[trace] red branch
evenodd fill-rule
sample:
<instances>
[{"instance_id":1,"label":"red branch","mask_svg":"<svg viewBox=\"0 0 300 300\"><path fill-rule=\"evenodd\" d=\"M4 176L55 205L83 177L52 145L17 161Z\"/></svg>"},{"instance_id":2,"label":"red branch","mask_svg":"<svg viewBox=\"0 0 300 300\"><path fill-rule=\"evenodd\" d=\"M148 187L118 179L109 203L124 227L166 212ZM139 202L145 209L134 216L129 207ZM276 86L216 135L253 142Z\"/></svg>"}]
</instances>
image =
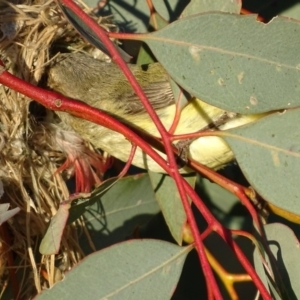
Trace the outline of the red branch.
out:
<instances>
[{"instance_id":1,"label":"red branch","mask_svg":"<svg viewBox=\"0 0 300 300\"><path fill-rule=\"evenodd\" d=\"M202 267L206 270L206 282L207 286L212 285L216 299L222 299L217 284L205 253L204 246L198 234L198 228L192 213L186 193L183 184L184 181L179 173L173 151L170 139L170 135L163 125L136 79L126 64L122 59L114 45L109 38L107 32L103 30L100 26L85 13L71 0L61 0L61 2L80 18L94 32L104 45L110 54L112 59L117 63L130 83L133 89L141 101L149 115L155 124L159 132L163 142L168 160L169 165L168 174L174 179L184 206L187 216L189 224L190 223L192 232L194 236L196 246Z\"/></svg>"},{"instance_id":2,"label":"red branch","mask_svg":"<svg viewBox=\"0 0 300 300\"><path fill-rule=\"evenodd\" d=\"M190 185L182 178L178 171L176 161L173 152L171 142L172 137L164 127L135 78L125 63L120 56L113 43L109 40L107 32L100 28L97 23L81 10L75 3L70 0L61 0L61 2L71 10L84 22L90 27L103 43L111 55L112 59L119 65L136 93L140 98L145 108L156 125L163 141L168 159L168 163L141 138L127 127L110 116L80 101L69 99L57 93L44 90L27 83L6 71L0 71L0 83L1 83L37 101L49 109L67 112L118 132L122 134L129 140L139 147L161 166L175 181L185 209L190 227L195 240L195 244L206 280L208 291L212 291L214 299L223 299L206 256L202 239L200 234L188 200L190 198L205 218L209 226L221 236L232 248L246 270L253 280L264 299L270 299L269 294L248 260L244 256L240 249L233 240L230 231L222 226L213 216Z\"/></svg>"}]
</instances>

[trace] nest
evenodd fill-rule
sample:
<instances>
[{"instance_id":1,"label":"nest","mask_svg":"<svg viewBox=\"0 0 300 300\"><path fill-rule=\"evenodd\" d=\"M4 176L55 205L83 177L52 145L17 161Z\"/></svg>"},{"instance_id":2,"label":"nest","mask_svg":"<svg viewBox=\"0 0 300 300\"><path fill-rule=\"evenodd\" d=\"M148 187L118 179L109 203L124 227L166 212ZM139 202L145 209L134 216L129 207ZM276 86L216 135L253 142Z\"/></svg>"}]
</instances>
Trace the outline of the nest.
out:
<instances>
[{"instance_id":1,"label":"nest","mask_svg":"<svg viewBox=\"0 0 300 300\"><path fill-rule=\"evenodd\" d=\"M56 169L64 162L69 154L65 152L67 140L59 137L68 135L72 140L71 144L80 147L86 147L86 143L73 132L62 129L58 125L46 120L44 116L49 116L42 108L32 109L31 100L4 86L0 85L0 178L4 187L4 195L0 198L1 203L10 203L10 208L19 207L21 211L1 227L1 240L0 273L2 286L11 279L12 274L17 270L20 287L20 299L27 299L61 279L65 271L73 267L84 255L79 247L78 238L78 226L84 226L82 220L66 227L64 233L59 254L43 256L39 254L38 247L52 217L56 214L60 203L69 198L69 192L63 175ZM35 85L40 83L48 63L56 52L63 48L72 51L78 50L99 53L94 48L86 43L77 33L67 21L56 4L52 1L39 0L33 1L28 0L10 1L0 0L0 57L11 73ZM96 18L88 7L81 3L82 8L108 29L115 32L116 28L111 22L110 18Z\"/></svg>"}]
</instances>

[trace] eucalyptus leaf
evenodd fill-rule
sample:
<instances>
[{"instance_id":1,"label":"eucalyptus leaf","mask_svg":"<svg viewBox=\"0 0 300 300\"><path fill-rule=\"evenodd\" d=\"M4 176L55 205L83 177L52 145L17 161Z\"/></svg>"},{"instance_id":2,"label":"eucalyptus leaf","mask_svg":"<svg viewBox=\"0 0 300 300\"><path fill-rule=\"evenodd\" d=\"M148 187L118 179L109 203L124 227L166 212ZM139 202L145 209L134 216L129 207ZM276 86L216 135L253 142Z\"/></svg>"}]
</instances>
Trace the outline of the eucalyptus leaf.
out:
<instances>
[{"instance_id":1,"label":"eucalyptus leaf","mask_svg":"<svg viewBox=\"0 0 300 300\"><path fill-rule=\"evenodd\" d=\"M140 65L149 64L155 62L155 59L152 54L149 48L146 44L143 44L139 52L137 60L137 64ZM150 18L149 31L154 31L150 29L154 29L157 30L166 26L168 23L161 15L156 12L154 12Z\"/></svg>"},{"instance_id":2,"label":"eucalyptus leaf","mask_svg":"<svg viewBox=\"0 0 300 300\"><path fill-rule=\"evenodd\" d=\"M83 216L90 235L96 249L101 249L109 246L126 239L131 236L136 232L138 235L139 228L145 224L155 215L160 211L160 209L155 198L155 195L152 189L148 174L142 174L134 176L128 176L119 180L108 190L104 194L96 192L90 205L86 205ZM85 252L90 252L89 241L84 235L80 241L81 245Z\"/></svg>"},{"instance_id":3,"label":"eucalyptus leaf","mask_svg":"<svg viewBox=\"0 0 300 300\"><path fill-rule=\"evenodd\" d=\"M300 215L300 193L299 189L300 167L300 134L298 128L298 124L300 117L300 109L294 109L281 113L275 113L265 117L253 123L237 128L231 129L224 133L224 138L233 151L238 162L244 174L250 183L259 194L266 200L285 210Z\"/></svg>"},{"instance_id":4,"label":"eucalyptus leaf","mask_svg":"<svg viewBox=\"0 0 300 300\"><path fill-rule=\"evenodd\" d=\"M97 34L92 31L90 27L79 18L78 17L72 10L67 7L63 5L58 1L57 2L57 3L64 14L66 18L70 23L78 32L83 38L107 55L110 56L110 54L103 43L98 37ZM119 47L115 45L116 50L118 51L120 55L124 60L125 62L129 62L131 58L128 54Z\"/></svg>"},{"instance_id":5,"label":"eucalyptus leaf","mask_svg":"<svg viewBox=\"0 0 300 300\"><path fill-rule=\"evenodd\" d=\"M147 43L156 57L176 82L191 94L215 106L231 111L247 114L259 113L279 109L295 107L300 105L300 23L295 20L279 17L266 24L257 21L254 15L243 16L239 15L219 12L209 12L181 19L156 32L143 36L143 40Z\"/></svg>"},{"instance_id":6,"label":"eucalyptus leaf","mask_svg":"<svg viewBox=\"0 0 300 300\"><path fill-rule=\"evenodd\" d=\"M69 214L70 203L66 202L62 202L64 203L61 203L59 208L57 212L52 218L50 222L46 233L41 242L39 249L40 253L44 255L49 255L56 254L59 252L61 240Z\"/></svg>"},{"instance_id":7,"label":"eucalyptus leaf","mask_svg":"<svg viewBox=\"0 0 300 300\"><path fill-rule=\"evenodd\" d=\"M243 0L243 7L247 9L247 10L255 13L258 12L265 20L269 20L278 15L283 16L285 16L291 18L300 19L300 2L298 1L293 0L277 1L275 6L275 3L268 0Z\"/></svg>"},{"instance_id":8,"label":"eucalyptus leaf","mask_svg":"<svg viewBox=\"0 0 300 300\"><path fill-rule=\"evenodd\" d=\"M123 299L137 300L170 299L180 276L183 264L187 255L193 247L180 247L167 242L151 240L133 240L118 244L89 256L70 271L63 280L50 289L45 291L36 297L37 300L56 299L81 299L90 300L94 299L101 300L116 299L125 300Z\"/></svg>"},{"instance_id":9,"label":"eucalyptus leaf","mask_svg":"<svg viewBox=\"0 0 300 300\"><path fill-rule=\"evenodd\" d=\"M113 177L101 183L101 185L96 188L91 194L90 197L84 197L80 198L76 201L73 201L71 206L68 220L68 224L69 224L75 221L82 215L86 212L86 210L100 199L100 197L104 195L118 180L123 180L116 177Z\"/></svg>"},{"instance_id":10,"label":"eucalyptus leaf","mask_svg":"<svg viewBox=\"0 0 300 300\"><path fill-rule=\"evenodd\" d=\"M239 14L241 9L241 1L237 0L231 1L233 0L191 0L191 1L187 6L183 12L181 16L185 17L199 13L210 11L220 11Z\"/></svg>"},{"instance_id":11,"label":"eucalyptus leaf","mask_svg":"<svg viewBox=\"0 0 300 300\"><path fill-rule=\"evenodd\" d=\"M101 13L105 13L110 15L114 15L114 20L120 27L122 31L131 32L147 32L148 30L150 12L146 1L126 0L109 0ZM162 17L168 21L176 20L180 15L185 6L189 3L189 0L169 0L165 1L157 0L153 0L152 2L156 10ZM93 0L87 0L90 1L95 1Z\"/></svg>"},{"instance_id":12,"label":"eucalyptus leaf","mask_svg":"<svg viewBox=\"0 0 300 300\"><path fill-rule=\"evenodd\" d=\"M300 257L299 242L291 229L284 225L276 223L264 226L265 232L266 232L267 242L275 259L268 259L269 266L274 272L274 279L281 292L282 299L289 299L293 300L299 299L300 295L299 275L300 269L299 263L294 263L299 261ZM260 257L257 248L254 253L256 270L265 283L268 281L272 291L274 299L280 299L278 294L274 289L273 285L270 281L270 275L268 277L259 263Z\"/></svg>"},{"instance_id":13,"label":"eucalyptus leaf","mask_svg":"<svg viewBox=\"0 0 300 300\"><path fill-rule=\"evenodd\" d=\"M179 195L177 187L173 178L164 174L155 173L149 171L150 180L158 202L164 216L166 222L173 237L180 246L182 244L183 232L183 228L186 223L187 219L180 195ZM196 178L195 175L185 177L189 184L194 187Z\"/></svg>"},{"instance_id":14,"label":"eucalyptus leaf","mask_svg":"<svg viewBox=\"0 0 300 300\"><path fill-rule=\"evenodd\" d=\"M182 89L181 88L172 78L169 78L169 79L174 97L176 105L177 105L179 109L181 109L188 104L188 103L191 98L191 96Z\"/></svg>"},{"instance_id":15,"label":"eucalyptus leaf","mask_svg":"<svg viewBox=\"0 0 300 300\"><path fill-rule=\"evenodd\" d=\"M2 203L4 204L0 204L0 225L1 225L9 219L15 215L20 211L20 208L18 207L14 208L10 210L8 210L8 209L10 205L9 203Z\"/></svg>"}]
</instances>

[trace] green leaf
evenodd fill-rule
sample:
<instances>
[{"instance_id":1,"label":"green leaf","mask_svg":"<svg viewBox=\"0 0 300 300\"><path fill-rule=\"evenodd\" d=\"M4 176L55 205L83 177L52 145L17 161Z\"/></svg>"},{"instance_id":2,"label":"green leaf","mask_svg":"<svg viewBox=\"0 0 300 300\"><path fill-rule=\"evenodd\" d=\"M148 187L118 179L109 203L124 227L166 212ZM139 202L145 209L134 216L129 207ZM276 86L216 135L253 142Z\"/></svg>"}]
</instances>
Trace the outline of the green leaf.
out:
<instances>
[{"instance_id":1,"label":"green leaf","mask_svg":"<svg viewBox=\"0 0 300 300\"><path fill-rule=\"evenodd\" d=\"M116 177L114 177L105 181L91 193L90 197L87 198L87 197L76 200L78 201L73 201L70 209L69 212L68 224L69 224L75 221L82 215L85 213L87 208L91 206L98 201L99 201L100 197L106 193L118 180L123 180Z\"/></svg>"},{"instance_id":2,"label":"green leaf","mask_svg":"<svg viewBox=\"0 0 300 300\"><path fill-rule=\"evenodd\" d=\"M149 171L149 174L151 181L152 186L155 191L156 198L158 202L166 222L173 237L180 246L182 243L183 228L186 223L187 219L185 211L183 206L182 201L179 195L178 190L173 178L164 174L155 173ZM187 180L191 186L195 186L195 176L186 176L184 180Z\"/></svg>"},{"instance_id":3,"label":"green leaf","mask_svg":"<svg viewBox=\"0 0 300 300\"><path fill-rule=\"evenodd\" d=\"M273 271L276 285L279 287L282 295L282 299L299 299L300 295L299 275L300 271L300 267L298 262L300 258L299 242L291 229L281 224L274 223L264 226L269 247L275 258L275 264L272 259L268 260L270 266ZM270 284L269 278L262 267L260 260L260 256L256 248L254 253L255 263L255 268L261 278L263 278L265 283L268 281L271 287L274 285ZM275 294L277 300L279 296ZM274 293L274 288L271 288Z\"/></svg>"},{"instance_id":4,"label":"green leaf","mask_svg":"<svg viewBox=\"0 0 300 300\"><path fill-rule=\"evenodd\" d=\"M297 125L300 118L300 109L295 109L280 113L275 113L261 119L256 122L237 128L231 129L224 133L224 138L233 151L240 166L247 179L254 188L263 198L279 207L296 214L300 214L300 196L299 189L300 167L300 134Z\"/></svg>"},{"instance_id":5,"label":"green leaf","mask_svg":"<svg viewBox=\"0 0 300 300\"><path fill-rule=\"evenodd\" d=\"M20 211L20 208L18 207L15 208L10 210L9 209L10 204L8 203L2 203L4 204L0 204L0 226L5 222L16 214Z\"/></svg>"},{"instance_id":6,"label":"green leaf","mask_svg":"<svg viewBox=\"0 0 300 300\"><path fill-rule=\"evenodd\" d=\"M176 105L178 105L178 108L181 109L188 104L188 103L191 98L191 96L185 91L170 77L169 78L170 84L171 86L175 101Z\"/></svg>"},{"instance_id":7,"label":"green leaf","mask_svg":"<svg viewBox=\"0 0 300 300\"><path fill-rule=\"evenodd\" d=\"M268 0L243 0L243 6L247 9L252 12L259 12L259 14L267 20L269 20L278 15L287 17L292 18L299 19L300 17L300 5L299 1L290 0L282 1L277 1L275 6L275 3Z\"/></svg>"},{"instance_id":8,"label":"green leaf","mask_svg":"<svg viewBox=\"0 0 300 300\"><path fill-rule=\"evenodd\" d=\"M259 23L254 15L244 16L219 12L211 12L197 15L179 20L156 32L144 36L143 40L147 43L156 57L176 82L191 94L211 104L226 110L247 114L258 113L300 105L300 57L299 53L300 43L300 23L294 20L278 17L267 24ZM179 56L181 60L173 60Z\"/></svg>"},{"instance_id":9,"label":"green leaf","mask_svg":"<svg viewBox=\"0 0 300 300\"><path fill-rule=\"evenodd\" d=\"M196 0L191 0L191 1L187 6L183 12L181 16L186 17L191 15L195 15L197 13L201 13L211 11L220 11L239 14L241 9L241 1L237 0L232 1L230 0L200 0L202 1Z\"/></svg>"},{"instance_id":10,"label":"green leaf","mask_svg":"<svg viewBox=\"0 0 300 300\"><path fill-rule=\"evenodd\" d=\"M44 255L49 255L56 254L59 252L61 240L69 214L70 203L66 202L62 202L64 203L61 203L57 212L52 218L49 224L49 226L46 233L41 242L39 249L40 253Z\"/></svg>"},{"instance_id":11,"label":"green leaf","mask_svg":"<svg viewBox=\"0 0 300 300\"><path fill-rule=\"evenodd\" d=\"M141 174L143 175L129 176L118 181L103 195L95 196L94 202L90 206L86 206L84 216L85 223L89 231L96 249L101 249L126 239L133 234L135 230L142 226L152 218L156 214L160 211L159 207L156 201L154 193L152 189L148 174ZM86 251L90 251L88 244L88 239L85 237L81 237L81 246Z\"/></svg>"},{"instance_id":12,"label":"green leaf","mask_svg":"<svg viewBox=\"0 0 300 300\"><path fill-rule=\"evenodd\" d=\"M151 52L149 48L146 44L143 44L139 52L137 60L137 64L140 65L149 64L155 62L155 58ZM150 20L149 29L153 29L152 28L156 30L159 29L164 28L168 23L161 15L156 12L154 12L151 17ZM150 30L148 31L152 31L154 30Z\"/></svg>"},{"instance_id":13,"label":"green leaf","mask_svg":"<svg viewBox=\"0 0 300 300\"><path fill-rule=\"evenodd\" d=\"M243 215L239 209L238 210L238 205L240 202L237 197L228 191L216 184L207 179L203 178L198 175L197 181L196 190L201 199L205 204L211 212L222 224L228 228L233 229L244 229L245 223L248 219L248 216ZM253 220L249 218L249 223Z\"/></svg>"},{"instance_id":14,"label":"green leaf","mask_svg":"<svg viewBox=\"0 0 300 300\"><path fill-rule=\"evenodd\" d=\"M89 26L85 23L70 9L69 8L58 1L57 3L60 8L68 21L84 39L107 55L110 56L110 54L103 43ZM115 47L118 52L125 62L129 63L131 56L126 53L126 52L116 45L115 46Z\"/></svg>"},{"instance_id":15,"label":"green leaf","mask_svg":"<svg viewBox=\"0 0 300 300\"><path fill-rule=\"evenodd\" d=\"M283 7L284 11L281 12L280 15L300 20L300 4L299 2L297 3L293 3L295 4L290 6L292 7ZM284 5L284 1L282 4Z\"/></svg>"},{"instance_id":16,"label":"green leaf","mask_svg":"<svg viewBox=\"0 0 300 300\"><path fill-rule=\"evenodd\" d=\"M109 0L105 6L103 11L114 15L114 22L120 26L124 31L129 32L139 32L139 33L148 31L149 17L150 15L149 8L146 1L126 0ZM173 0L169 1L153 0L153 2L155 9L162 17L168 21L177 19L179 15L183 9L187 4L190 0ZM91 0L87 1L94 1L95 5L97 4L97 1Z\"/></svg>"},{"instance_id":17,"label":"green leaf","mask_svg":"<svg viewBox=\"0 0 300 300\"><path fill-rule=\"evenodd\" d=\"M36 297L37 300L50 299L83 299L87 300L92 299L104 300L113 299L147 300L160 299L170 299L180 275L184 261L192 246L184 247L180 247L167 242L151 240L132 240L111 247L97 253L91 255L85 259L77 266L67 273L63 281L59 282L55 286Z\"/></svg>"}]
</instances>

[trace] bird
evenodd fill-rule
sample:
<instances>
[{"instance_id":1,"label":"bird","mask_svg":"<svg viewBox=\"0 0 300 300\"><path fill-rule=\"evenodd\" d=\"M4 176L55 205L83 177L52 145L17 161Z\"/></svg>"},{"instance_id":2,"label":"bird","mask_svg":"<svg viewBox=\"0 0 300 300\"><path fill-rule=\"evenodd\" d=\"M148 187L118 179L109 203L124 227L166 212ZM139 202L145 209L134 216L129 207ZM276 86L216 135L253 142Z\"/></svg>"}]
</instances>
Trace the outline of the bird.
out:
<instances>
[{"instance_id":1,"label":"bird","mask_svg":"<svg viewBox=\"0 0 300 300\"><path fill-rule=\"evenodd\" d=\"M60 93L70 98L80 100L113 116L123 123L155 137L160 137L158 130L146 111L140 100L118 66L114 63L95 59L86 53L74 52L60 54L51 62L47 71L47 85L50 89ZM195 97L191 97L187 104L183 107L174 134L187 134L209 129L222 130L242 125L258 119L261 115L240 115L232 113L211 105ZM176 111L176 106L168 74L159 62L143 66L139 66L135 64L128 64L129 68L141 86L161 121L167 130L172 126ZM57 111L59 118L77 133L96 147L125 162L127 161L132 147L131 142L120 133L72 115L66 112ZM220 169L235 157L229 146L222 138L215 136L205 136L192 140L188 145L187 154L188 158L213 169ZM165 171L153 159L146 154L138 147L131 163L138 167L156 172ZM192 170L186 165L180 167L180 173L188 173ZM156 150L165 158L165 154ZM220 119L225 121L220 123Z\"/></svg>"}]
</instances>

